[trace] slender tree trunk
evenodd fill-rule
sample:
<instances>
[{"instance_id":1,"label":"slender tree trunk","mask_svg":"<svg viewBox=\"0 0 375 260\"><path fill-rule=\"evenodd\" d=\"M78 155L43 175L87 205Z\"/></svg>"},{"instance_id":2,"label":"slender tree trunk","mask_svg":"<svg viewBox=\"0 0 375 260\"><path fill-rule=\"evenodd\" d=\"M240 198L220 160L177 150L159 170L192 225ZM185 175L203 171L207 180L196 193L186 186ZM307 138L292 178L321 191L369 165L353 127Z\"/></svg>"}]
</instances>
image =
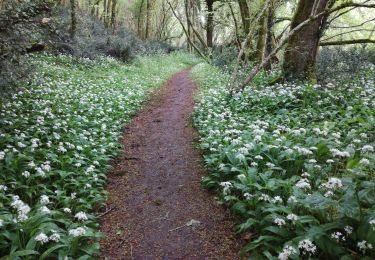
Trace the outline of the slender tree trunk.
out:
<instances>
[{"instance_id":1,"label":"slender tree trunk","mask_svg":"<svg viewBox=\"0 0 375 260\"><path fill-rule=\"evenodd\" d=\"M185 0L185 12L187 23L187 36L189 39L187 41L187 48L189 52L192 52L193 48L192 44L191 30L191 26L189 21L190 11L189 13L190 7L190 0Z\"/></svg>"},{"instance_id":2,"label":"slender tree trunk","mask_svg":"<svg viewBox=\"0 0 375 260\"><path fill-rule=\"evenodd\" d=\"M107 9L106 11L107 5L107 0L104 0L103 3L103 10L102 15L103 23L106 24L106 17Z\"/></svg>"},{"instance_id":3,"label":"slender tree trunk","mask_svg":"<svg viewBox=\"0 0 375 260\"><path fill-rule=\"evenodd\" d=\"M263 60L265 52L266 47L267 31L267 21L269 10L267 9L265 13L263 15L261 19L259 24L258 35L256 50L255 54L255 58L258 63L261 63Z\"/></svg>"},{"instance_id":4,"label":"slender tree trunk","mask_svg":"<svg viewBox=\"0 0 375 260\"><path fill-rule=\"evenodd\" d=\"M233 8L230 2L227 2L229 8L231 13L231 17L232 16L235 28L235 31L236 43L238 47L239 50L241 47L241 41L239 36L238 27L237 19L234 13Z\"/></svg>"},{"instance_id":5,"label":"slender tree trunk","mask_svg":"<svg viewBox=\"0 0 375 260\"><path fill-rule=\"evenodd\" d=\"M111 26L113 30L113 32L115 31L116 19L116 14L117 0L112 0L112 4L111 17Z\"/></svg>"},{"instance_id":6,"label":"slender tree trunk","mask_svg":"<svg viewBox=\"0 0 375 260\"><path fill-rule=\"evenodd\" d=\"M267 22L267 34L266 41L265 56L267 56L272 52L273 44L274 46L273 39L273 34L274 16L274 8L273 6L269 9L268 13ZM271 69L271 59L265 66L266 71Z\"/></svg>"},{"instance_id":7,"label":"slender tree trunk","mask_svg":"<svg viewBox=\"0 0 375 260\"><path fill-rule=\"evenodd\" d=\"M146 21L145 38L148 39L149 39L151 34L151 19L152 11L151 13L152 7L151 0L146 0Z\"/></svg>"},{"instance_id":8,"label":"slender tree trunk","mask_svg":"<svg viewBox=\"0 0 375 260\"><path fill-rule=\"evenodd\" d=\"M250 15L249 6L248 8L247 0L238 0L239 7L241 16L242 24L244 33L246 36L249 32L250 28Z\"/></svg>"},{"instance_id":9,"label":"slender tree trunk","mask_svg":"<svg viewBox=\"0 0 375 260\"><path fill-rule=\"evenodd\" d=\"M283 68L283 74L286 79L315 79L315 68L316 58L319 46L320 34L321 30L324 26L323 22L324 18L323 16L303 28L289 39L285 50ZM328 0L317 0L313 1L309 0L299 0L295 14L292 20L290 29L292 30L301 23L309 18L310 16L324 11L330 1Z\"/></svg>"},{"instance_id":10,"label":"slender tree trunk","mask_svg":"<svg viewBox=\"0 0 375 260\"><path fill-rule=\"evenodd\" d=\"M214 17L213 6L214 0L206 0L207 10L207 25L206 29L207 43L208 48L212 48L213 46L213 37L214 21Z\"/></svg>"},{"instance_id":11,"label":"slender tree trunk","mask_svg":"<svg viewBox=\"0 0 375 260\"><path fill-rule=\"evenodd\" d=\"M106 15L105 23L105 27L109 28L110 24L110 18L111 20L110 16L112 3L112 0L107 0Z\"/></svg>"},{"instance_id":12,"label":"slender tree trunk","mask_svg":"<svg viewBox=\"0 0 375 260\"><path fill-rule=\"evenodd\" d=\"M74 0L70 0L71 8L71 22L70 35L73 40L75 38L76 30L76 23L77 25L76 16L76 1Z\"/></svg>"},{"instance_id":13,"label":"slender tree trunk","mask_svg":"<svg viewBox=\"0 0 375 260\"><path fill-rule=\"evenodd\" d=\"M137 28L138 26L137 32L138 30L138 37L141 39L143 39L143 18L142 14L143 8L144 0L142 0L140 4L138 18L138 24Z\"/></svg>"}]
</instances>

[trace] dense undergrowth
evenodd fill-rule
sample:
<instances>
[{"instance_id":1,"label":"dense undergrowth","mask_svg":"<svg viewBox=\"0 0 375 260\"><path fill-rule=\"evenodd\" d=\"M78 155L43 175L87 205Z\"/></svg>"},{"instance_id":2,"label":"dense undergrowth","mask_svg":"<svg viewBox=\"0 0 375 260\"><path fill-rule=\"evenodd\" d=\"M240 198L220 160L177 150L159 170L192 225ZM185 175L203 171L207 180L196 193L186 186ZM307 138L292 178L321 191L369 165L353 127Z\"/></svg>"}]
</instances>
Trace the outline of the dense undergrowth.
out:
<instances>
[{"instance_id":1,"label":"dense undergrowth","mask_svg":"<svg viewBox=\"0 0 375 260\"><path fill-rule=\"evenodd\" d=\"M253 259L375 259L375 177L374 173L375 153L375 65L368 64L349 80L331 79L326 86L287 83L270 86L258 84L231 98L227 86L230 77L212 66L200 64L193 69L193 76L202 87L193 119L201 137L200 147L206 151L205 162L211 173L203 179L204 186L218 191L220 202L232 207L233 211L243 217L243 222L237 226L238 232L247 232L251 238L248 244L243 248L243 252L249 252Z\"/></svg>"},{"instance_id":2,"label":"dense undergrowth","mask_svg":"<svg viewBox=\"0 0 375 260\"><path fill-rule=\"evenodd\" d=\"M0 251L0 255L12 259L20 258L25 259L84 259L91 258L98 253L99 238L97 213L107 195L104 189L106 179L105 174L109 167L109 160L118 153L120 146L118 142L124 126L141 106L151 90L159 86L172 74L194 63L194 58L182 53L175 53L170 55L137 58L132 65L126 65L110 58L91 60L62 55L54 56L45 54L30 57L29 62L37 71L31 84L23 86L9 98L0 100L0 173Z\"/></svg>"}]
</instances>

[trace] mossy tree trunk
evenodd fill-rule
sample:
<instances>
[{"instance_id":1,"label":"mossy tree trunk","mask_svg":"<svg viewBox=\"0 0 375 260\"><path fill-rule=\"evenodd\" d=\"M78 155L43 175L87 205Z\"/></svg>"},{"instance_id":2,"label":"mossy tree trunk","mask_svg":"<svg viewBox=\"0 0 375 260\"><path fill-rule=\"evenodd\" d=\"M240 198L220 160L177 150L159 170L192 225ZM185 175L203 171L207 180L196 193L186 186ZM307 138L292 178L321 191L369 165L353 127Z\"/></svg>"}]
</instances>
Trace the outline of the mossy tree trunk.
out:
<instances>
[{"instance_id":1,"label":"mossy tree trunk","mask_svg":"<svg viewBox=\"0 0 375 260\"><path fill-rule=\"evenodd\" d=\"M255 58L256 62L261 63L263 60L266 48L267 32L267 26L268 14L269 10L267 9L260 20L258 31L258 36L256 49L255 54Z\"/></svg>"},{"instance_id":2,"label":"mossy tree trunk","mask_svg":"<svg viewBox=\"0 0 375 260\"><path fill-rule=\"evenodd\" d=\"M241 16L242 24L244 35L246 35L249 33L250 27L250 15L249 6L248 8L247 0L238 0L239 7Z\"/></svg>"},{"instance_id":3,"label":"mossy tree trunk","mask_svg":"<svg viewBox=\"0 0 375 260\"><path fill-rule=\"evenodd\" d=\"M151 29L152 23L151 25L152 9L152 0L146 0L146 25L145 34L145 38L148 39L151 37Z\"/></svg>"},{"instance_id":4,"label":"mossy tree trunk","mask_svg":"<svg viewBox=\"0 0 375 260\"><path fill-rule=\"evenodd\" d=\"M77 21L76 16L76 0L70 0L71 10L71 22L70 35L72 39L74 39L76 34Z\"/></svg>"},{"instance_id":5,"label":"mossy tree trunk","mask_svg":"<svg viewBox=\"0 0 375 260\"><path fill-rule=\"evenodd\" d=\"M308 79L315 80L315 66L321 32L321 30L324 26L323 22L325 18L322 16L304 27L297 33L295 34L288 40L284 55L283 72L285 79L295 79L304 80ZM312 14L316 14L324 11L327 6L331 2L328 0L320 0L316 1L306 0L299 0L296 11L291 23L291 31L301 23L309 18Z\"/></svg>"},{"instance_id":6,"label":"mossy tree trunk","mask_svg":"<svg viewBox=\"0 0 375 260\"><path fill-rule=\"evenodd\" d=\"M214 0L206 0L207 10L207 19L206 34L207 40L206 38L208 48L212 48L213 46L213 39L214 21L214 12L213 8Z\"/></svg>"}]
</instances>

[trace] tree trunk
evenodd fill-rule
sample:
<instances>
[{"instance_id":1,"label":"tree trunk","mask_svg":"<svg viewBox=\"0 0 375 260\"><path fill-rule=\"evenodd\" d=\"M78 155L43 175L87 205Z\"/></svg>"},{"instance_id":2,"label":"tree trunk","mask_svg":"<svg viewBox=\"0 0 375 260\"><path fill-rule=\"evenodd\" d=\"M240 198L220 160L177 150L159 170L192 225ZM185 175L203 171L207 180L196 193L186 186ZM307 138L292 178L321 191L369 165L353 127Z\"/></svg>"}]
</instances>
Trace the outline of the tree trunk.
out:
<instances>
[{"instance_id":1,"label":"tree trunk","mask_svg":"<svg viewBox=\"0 0 375 260\"><path fill-rule=\"evenodd\" d=\"M151 13L152 7L151 0L147 0L146 3L146 25L145 34L145 38L148 39L150 38L151 30L151 19L152 11Z\"/></svg>"},{"instance_id":2,"label":"tree trunk","mask_svg":"<svg viewBox=\"0 0 375 260\"><path fill-rule=\"evenodd\" d=\"M207 42L207 46L208 48L212 48L213 46L213 37L214 19L213 6L214 0L206 0L207 10L207 25L206 30Z\"/></svg>"},{"instance_id":3,"label":"tree trunk","mask_svg":"<svg viewBox=\"0 0 375 260\"><path fill-rule=\"evenodd\" d=\"M71 8L71 23L70 34L72 39L76 38L75 37L76 31L76 22L77 24L76 17L76 1L74 0L70 0Z\"/></svg>"},{"instance_id":4,"label":"tree trunk","mask_svg":"<svg viewBox=\"0 0 375 260\"><path fill-rule=\"evenodd\" d=\"M267 23L267 34L266 41L265 56L267 56L272 52L273 44L274 46L273 39L273 34L274 16L274 8L272 5L268 12ZM268 70L272 69L271 68L271 61L265 65L265 69Z\"/></svg>"},{"instance_id":5,"label":"tree trunk","mask_svg":"<svg viewBox=\"0 0 375 260\"><path fill-rule=\"evenodd\" d=\"M116 15L117 0L112 0L112 4L111 17L111 26L113 30L113 32L115 31Z\"/></svg>"},{"instance_id":6,"label":"tree trunk","mask_svg":"<svg viewBox=\"0 0 375 260\"><path fill-rule=\"evenodd\" d=\"M189 38L190 38L190 40L188 39L187 42L187 48L190 53L193 49L192 43L190 42L192 37L191 36L191 26L189 21L190 11L189 13L190 7L190 0L185 0L185 12L187 23L187 38Z\"/></svg>"},{"instance_id":7,"label":"tree trunk","mask_svg":"<svg viewBox=\"0 0 375 260\"><path fill-rule=\"evenodd\" d=\"M264 60L263 59L265 53L267 36L267 21L269 10L267 10L263 15L261 19L259 24L258 35L257 44L256 49L255 58L258 63L260 63Z\"/></svg>"},{"instance_id":8,"label":"tree trunk","mask_svg":"<svg viewBox=\"0 0 375 260\"><path fill-rule=\"evenodd\" d=\"M143 8L144 0L141 0L140 7L139 6L138 22L138 27L137 25L138 29L137 28L138 37L141 39L143 39L143 18L142 14Z\"/></svg>"},{"instance_id":9,"label":"tree trunk","mask_svg":"<svg viewBox=\"0 0 375 260\"><path fill-rule=\"evenodd\" d=\"M247 0L238 0L239 7L240 11L243 28L244 33L246 36L249 32L250 28L250 13L249 8L247 2Z\"/></svg>"},{"instance_id":10,"label":"tree trunk","mask_svg":"<svg viewBox=\"0 0 375 260\"><path fill-rule=\"evenodd\" d=\"M325 26L322 24L324 17L322 16L301 29L298 33L295 34L288 40L284 55L283 72L285 79L298 79L302 80L309 79L315 79L315 68L316 58L319 46L320 35L321 29ZM292 30L301 23L309 18L310 16L324 11L330 1L328 0L318 0L314 1L308 0L300 0L297 7L296 11L291 23L290 29Z\"/></svg>"}]
</instances>

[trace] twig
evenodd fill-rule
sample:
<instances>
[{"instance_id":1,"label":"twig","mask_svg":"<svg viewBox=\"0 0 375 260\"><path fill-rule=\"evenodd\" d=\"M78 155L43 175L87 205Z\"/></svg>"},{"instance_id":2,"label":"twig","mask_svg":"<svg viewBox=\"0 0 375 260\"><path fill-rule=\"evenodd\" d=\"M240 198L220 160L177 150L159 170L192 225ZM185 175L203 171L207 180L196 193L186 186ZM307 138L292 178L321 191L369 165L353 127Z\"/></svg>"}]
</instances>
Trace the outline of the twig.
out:
<instances>
[{"instance_id":1,"label":"twig","mask_svg":"<svg viewBox=\"0 0 375 260\"><path fill-rule=\"evenodd\" d=\"M131 243L130 245L131 255L131 259L133 260L134 259L133 256L133 248Z\"/></svg>"},{"instance_id":2,"label":"twig","mask_svg":"<svg viewBox=\"0 0 375 260\"><path fill-rule=\"evenodd\" d=\"M170 232L183 228L188 226L185 224L184 225L174 228L168 231Z\"/></svg>"},{"instance_id":3,"label":"twig","mask_svg":"<svg viewBox=\"0 0 375 260\"><path fill-rule=\"evenodd\" d=\"M112 207L108 209L104 212L98 215L98 217L102 217L109 213L117 207Z\"/></svg>"}]
</instances>

